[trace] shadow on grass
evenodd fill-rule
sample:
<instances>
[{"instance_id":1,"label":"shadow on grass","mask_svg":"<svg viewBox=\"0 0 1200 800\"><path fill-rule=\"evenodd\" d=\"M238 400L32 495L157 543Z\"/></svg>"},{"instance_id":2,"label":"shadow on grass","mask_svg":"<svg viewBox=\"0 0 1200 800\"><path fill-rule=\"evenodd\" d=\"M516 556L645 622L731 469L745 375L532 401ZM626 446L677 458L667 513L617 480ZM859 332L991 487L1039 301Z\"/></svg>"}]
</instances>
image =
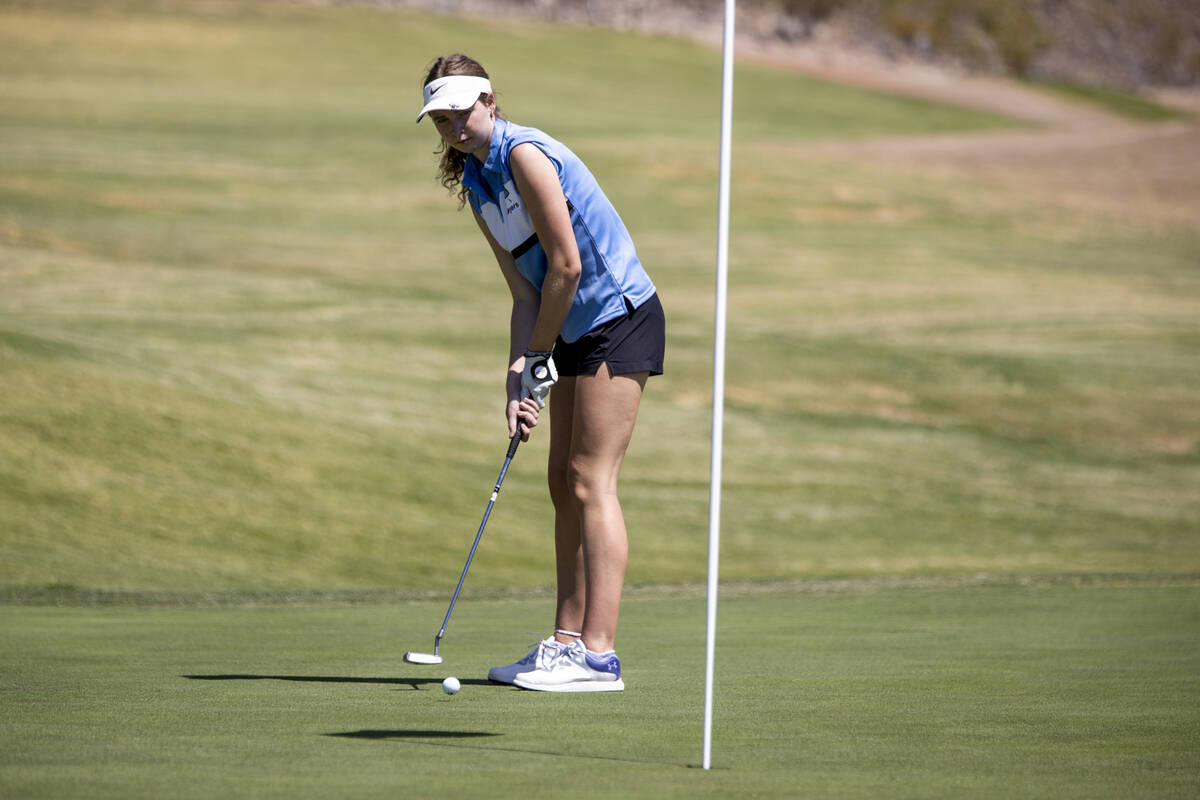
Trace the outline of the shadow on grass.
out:
<instances>
[{"instance_id":1,"label":"shadow on grass","mask_svg":"<svg viewBox=\"0 0 1200 800\"><path fill-rule=\"evenodd\" d=\"M329 737L370 740L375 741L395 741L418 740L412 743L428 746L436 746L512 753L531 756L542 756L559 759L580 759L639 764L652 764L671 767L692 768L699 765L645 759L623 758L622 757L559 752L463 743L428 741L432 739L441 739L445 740L496 737L504 734L468 731L411 730L388 730L369 729L363 730L323 734Z\"/></svg>"},{"instance_id":2,"label":"shadow on grass","mask_svg":"<svg viewBox=\"0 0 1200 800\"><path fill-rule=\"evenodd\" d=\"M492 737L502 735L497 733L470 731L419 730L360 730L347 732L324 734L332 737L366 739L371 740L383 740L413 738L423 739L432 738L452 739L459 738Z\"/></svg>"},{"instance_id":3,"label":"shadow on grass","mask_svg":"<svg viewBox=\"0 0 1200 800\"><path fill-rule=\"evenodd\" d=\"M303 682L398 685L407 685L414 689L427 685L441 686L442 680L438 678L397 678L375 677L325 676L277 675L242 674L213 674L209 675L184 675L180 677L192 680L219 681L248 681L259 680ZM488 686L498 688L509 688L485 679L461 679L461 685Z\"/></svg>"},{"instance_id":4,"label":"shadow on grass","mask_svg":"<svg viewBox=\"0 0 1200 800\"><path fill-rule=\"evenodd\" d=\"M690 768L698 765L671 762L597 755L588 755L454 743L450 741L429 741L499 737L504 734L473 731L389 729L366 729L362 730L322 734L327 737L380 741L394 741L421 740L413 742L430 746L461 747L561 758L572 758ZM414 690L426 685L441 685L441 680L434 678L405 678L239 674L182 675L184 679L208 681L255 681L259 680L301 682L396 685L410 685ZM487 686L501 689L513 688L484 679L466 679L461 681L462 685Z\"/></svg>"}]
</instances>

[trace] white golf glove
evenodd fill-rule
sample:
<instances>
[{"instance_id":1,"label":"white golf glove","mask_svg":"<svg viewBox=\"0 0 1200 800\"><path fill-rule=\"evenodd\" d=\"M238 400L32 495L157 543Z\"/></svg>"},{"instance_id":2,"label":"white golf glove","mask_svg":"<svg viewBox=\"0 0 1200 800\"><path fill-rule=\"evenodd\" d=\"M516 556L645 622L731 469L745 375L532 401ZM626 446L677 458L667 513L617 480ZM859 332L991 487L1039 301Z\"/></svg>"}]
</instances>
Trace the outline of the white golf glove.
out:
<instances>
[{"instance_id":1,"label":"white golf glove","mask_svg":"<svg viewBox=\"0 0 1200 800\"><path fill-rule=\"evenodd\" d=\"M545 408L545 399L551 388L558 379L558 375L551 352L544 352L526 351L525 356L525 362L522 377L522 389L523 395L534 399L540 408Z\"/></svg>"}]
</instances>

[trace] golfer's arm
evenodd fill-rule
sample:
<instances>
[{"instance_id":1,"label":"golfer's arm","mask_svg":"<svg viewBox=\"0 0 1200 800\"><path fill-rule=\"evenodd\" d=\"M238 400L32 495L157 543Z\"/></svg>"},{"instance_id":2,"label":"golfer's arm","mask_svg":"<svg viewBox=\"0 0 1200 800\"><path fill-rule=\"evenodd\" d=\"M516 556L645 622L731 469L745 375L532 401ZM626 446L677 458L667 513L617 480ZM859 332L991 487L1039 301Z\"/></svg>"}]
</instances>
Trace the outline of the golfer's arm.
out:
<instances>
[{"instance_id":1,"label":"golfer's arm","mask_svg":"<svg viewBox=\"0 0 1200 800\"><path fill-rule=\"evenodd\" d=\"M508 362L508 394L511 399L520 395L520 382L524 364L524 352L531 348L530 340L538 318L541 298L537 290L517 269L512 255L500 245L490 232L485 221L476 213L475 220L492 250L512 296L512 309L510 319L510 346Z\"/></svg>"},{"instance_id":2,"label":"golfer's arm","mask_svg":"<svg viewBox=\"0 0 1200 800\"><path fill-rule=\"evenodd\" d=\"M547 271L541 290L537 319L528 342L528 350L551 351L573 303L581 273L580 258L567 204L556 170L546 155L533 144L522 144L513 149L510 158L514 179L547 258Z\"/></svg>"}]
</instances>

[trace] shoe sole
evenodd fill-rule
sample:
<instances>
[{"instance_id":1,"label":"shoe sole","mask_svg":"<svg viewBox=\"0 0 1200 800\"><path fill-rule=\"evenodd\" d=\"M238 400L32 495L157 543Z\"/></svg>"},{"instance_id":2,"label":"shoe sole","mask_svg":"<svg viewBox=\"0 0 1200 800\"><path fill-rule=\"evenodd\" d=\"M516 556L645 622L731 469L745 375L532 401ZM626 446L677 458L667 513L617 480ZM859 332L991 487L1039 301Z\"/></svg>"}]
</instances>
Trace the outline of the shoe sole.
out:
<instances>
[{"instance_id":1,"label":"shoe sole","mask_svg":"<svg viewBox=\"0 0 1200 800\"><path fill-rule=\"evenodd\" d=\"M494 667L489 670L488 675L488 680L497 683L507 685L513 685L515 678L520 674L527 670L523 667L520 671L514 671L512 664L508 667ZM508 674L506 678L505 674L506 670Z\"/></svg>"},{"instance_id":2,"label":"shoe sole","mask_svg":"<svg viewBox=\"0 0 1200 800\"><path fill-rule=\"evenodd\" d=\"M622 679L611 681L577 681L561 684L546 685L529 683L518 678L511 684L527 690L564 693L609 692L623 691L625 687Z\"/></svg>"}]
</instances>

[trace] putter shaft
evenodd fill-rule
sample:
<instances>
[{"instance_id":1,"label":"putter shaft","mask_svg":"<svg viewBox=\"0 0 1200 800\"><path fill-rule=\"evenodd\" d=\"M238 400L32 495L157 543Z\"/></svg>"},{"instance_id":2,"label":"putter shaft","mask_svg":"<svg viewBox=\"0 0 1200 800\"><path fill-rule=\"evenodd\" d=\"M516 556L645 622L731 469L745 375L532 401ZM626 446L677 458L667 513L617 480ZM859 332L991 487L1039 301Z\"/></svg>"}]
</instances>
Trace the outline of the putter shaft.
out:
<instances>
[{"instance_id":1,"label":"putter shaft","mask_svg":"<svg viewBox=\"0 0 1200 800\"><path fill-rule=\"evenodd\" d=\"M518 425L517 431L511 439L505 459L495 484L457 584L440 628L435 638L434 656L439 656L440 642L444 635L455 604L459 596L480 541L510 464L520 443L524 430L522 426Z\"/></svg>"}]
</instances>

